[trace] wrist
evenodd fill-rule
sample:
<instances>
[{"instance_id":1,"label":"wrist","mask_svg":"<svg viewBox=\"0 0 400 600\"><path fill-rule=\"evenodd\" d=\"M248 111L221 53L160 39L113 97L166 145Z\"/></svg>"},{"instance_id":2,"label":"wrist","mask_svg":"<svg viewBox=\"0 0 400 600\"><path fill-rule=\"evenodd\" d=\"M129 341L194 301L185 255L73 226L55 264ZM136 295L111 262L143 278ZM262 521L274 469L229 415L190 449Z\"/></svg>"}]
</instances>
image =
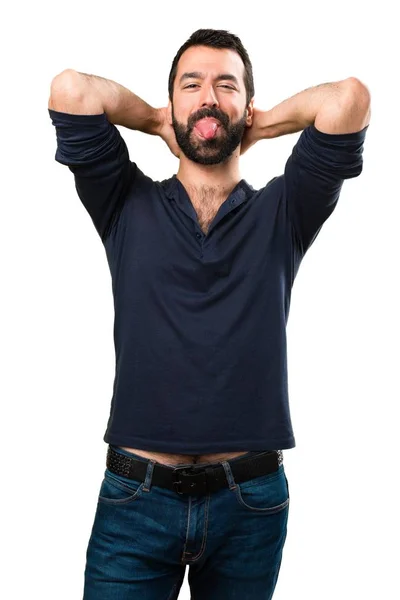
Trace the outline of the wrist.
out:
<instances>
[{"instance_id":1,"label":"wrist","mask_svg":"<svg viewBox=\"0 0 400 600\"><path fill-rule=\"evenodd\" d=\"M150 130L148 131L151 135L155 135L160 136L163 125L165 120L165 116L162 108L154 108L151 115L150 122Z\"/></svg>"},{"instance_id":2,"label":"wrist","mask_svg":"<svg viewBox=\"0 0 400 600\"><path fill-rule=\"evenodd\" d=\"M142 132L152 135L159 135L160 121L159 110L151 107L147 114L143 122L142 129L141 127Z\"/></svg>"},{"instance_id":3,"label":"wrist","mask_svg":"<svg viewBox=\"0 0 400 600\"><path fill-rule=\"evenodd\" d=\"M148 105L146 105L144 109L140 115L136 114L138 121L136 129L144 133L151 135L159 135L160 122L160 118L158 110Z\"/></svg>"},{"instance_id":4,"label":"wrist","mask_svg":"<svg viewBox=\"0 0 400 600\"><path fill-rule=\"evenodd\" d=\"M278 137L289 134L298 132L310 125L312 121L308 119L298 111L296 106L290 105L288 101L285 101L280 104L267 111L263 115L262 139L269 139Z\"/></svg>"},{"instance_id":5,"label":"wrist","mask_svg":"<svg viewBox=\"0 0 400 600\"><path fill-rule=\"evenodd\" d=\"M263 139L270 139L282 135L287 132L283 130L283 124L279 119L275 108L269 110L263 111L255 109L251 135L254 141L257 142Z\"/></svg>"}]
</instances>

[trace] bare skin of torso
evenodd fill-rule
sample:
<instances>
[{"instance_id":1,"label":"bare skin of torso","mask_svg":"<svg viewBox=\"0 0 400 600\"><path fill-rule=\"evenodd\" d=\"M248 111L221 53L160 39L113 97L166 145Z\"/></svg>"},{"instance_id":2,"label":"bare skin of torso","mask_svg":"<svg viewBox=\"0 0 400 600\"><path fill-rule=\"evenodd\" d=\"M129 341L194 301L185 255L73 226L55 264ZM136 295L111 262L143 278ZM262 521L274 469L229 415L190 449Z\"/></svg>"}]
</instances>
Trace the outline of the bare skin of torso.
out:
<instances>
[{"instance_id":1,"label":"bare skin of torso","mask_svg":"<svg viewBox=\"0 0 400 600\"><path fill-rule=\"evenodd\" d=\"M197 464L213 462L232 459L247 453L248 450L233 452L229 452L210 454L205 454L200 456L177 454L169 454L157 452L146 451L139 449L125 447L121 447L125 450L146 458L155 460L159 463L167 465L190 464ZM190 196L191 201L197 213L199 224L203 232L207 234L210 225L224 200L216 200L212 199L212 194L202 194L202 197L197 197L192 193Z\"/></svg>"},{"instance_id":2,"label":"bare skin of torso","mask_svg":"<svg viewBox=\"0 0 400 600\"><path fill-rule=\"evenodd\" d=\"M219 453L213 454L206 454L198 456L191 455L171 454L156 452L145 451L140 449L136 449L127 447L121 447L125 450L146 458L154 460L159 463L170 466L173 465L175 466L181 464L198 464L221 461L224 460L229 460L247 453L249 451Z\"/></svg>"}]
</instances>

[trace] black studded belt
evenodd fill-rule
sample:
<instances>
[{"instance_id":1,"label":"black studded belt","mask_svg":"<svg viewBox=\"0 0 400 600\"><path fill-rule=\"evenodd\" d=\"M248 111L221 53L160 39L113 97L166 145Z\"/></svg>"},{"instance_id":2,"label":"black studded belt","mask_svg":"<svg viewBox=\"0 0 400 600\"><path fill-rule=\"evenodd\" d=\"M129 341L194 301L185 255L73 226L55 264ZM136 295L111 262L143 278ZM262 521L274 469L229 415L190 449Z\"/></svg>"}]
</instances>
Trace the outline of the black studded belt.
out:
<instances>
[{"instance_id":1,"label":"black studded belt","mask_svg":"<svg viewBox=\"0 0 400 600\"><path fill-rule=\"evenodd\" d=\"M202 495L228 487L228 483L224 469L221 464L205 465L198 464L181 466L176 468L156 463L153 470L152 484L175 491L179 494ZM270 451L242 458L236 458L233 463L228 461L236 483L240 483L251 479L277 471L283 460L283 455L281 450ZM107 454L107 469L115 474L143 482L145 481L149 460L136 460L118 452L109 446Z\"/></svg>"}]
</instances>

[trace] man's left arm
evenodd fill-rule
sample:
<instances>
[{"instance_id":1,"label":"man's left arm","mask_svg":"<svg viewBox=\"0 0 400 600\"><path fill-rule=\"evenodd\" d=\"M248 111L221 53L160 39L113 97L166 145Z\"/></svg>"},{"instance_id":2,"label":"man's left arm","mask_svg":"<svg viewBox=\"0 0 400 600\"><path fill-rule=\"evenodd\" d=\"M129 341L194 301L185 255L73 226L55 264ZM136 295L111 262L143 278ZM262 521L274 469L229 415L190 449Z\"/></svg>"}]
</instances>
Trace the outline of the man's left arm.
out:
<instances>
[{"instance_id":1,"label":"man's left arm","mask_svg":"<svg viewBox=\"0 0 400 600\"><path fill-rule=\"evenodd\" d=\"M312 243L324 222L334 210L344 180L358 176L362 170L362 159L363 145L370 118L370 95L367 87L356 78L350 78L339 82L323 84L303 91L266 112L254 109L252 126L248 129L243 139L242 152L259 140L271 138L303 130L286 164L283 179L283 191L288 208L288 212L298 244L303 255Z\"/></svg>"},{"instance_id":2,"label":"man's left arm","mask_svg":"<svg viewBox=\"0 0 400 600\"><path fill-rule=\"evenodd\" d=\"M261 139L269 139L301 131L307 127L313 125L321 132L331 134L343 134L356 132L361 130L369 124L371 112L370 106L371 102L368 88L357 78L351 77L340 81L321 84L307 89L291 97L269 110L265 111L254 109L252 126L246 131L241 146L242 154L250 147Z\"/></svg>"}]
</instances>

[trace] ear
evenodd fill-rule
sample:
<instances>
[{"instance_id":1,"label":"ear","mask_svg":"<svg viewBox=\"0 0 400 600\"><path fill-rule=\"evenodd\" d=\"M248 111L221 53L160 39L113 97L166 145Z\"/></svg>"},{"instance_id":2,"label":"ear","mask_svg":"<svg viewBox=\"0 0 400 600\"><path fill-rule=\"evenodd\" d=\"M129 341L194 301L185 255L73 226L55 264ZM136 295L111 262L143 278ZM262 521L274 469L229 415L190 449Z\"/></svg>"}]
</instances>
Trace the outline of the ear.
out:
<instances>
[{"instance_id":1,"label":"ear","mask_svg":"<svg viewBox=\"0 0 400 600\"><path fill-rule=\"evenodd\" d=\"M169 125L173 126L172 125L172 105L170 100L168 101L167 112L167 118Z\"/></svg>"},{"instance_id":2,"label":"ear","mask_svg":"<svg viewBox=\"0 0 400 600\"><path fill-rule=\"evenodd\" d=\"M252 98L249 103L246 109L246 125L247 127L251 127L253 121L254 111L254 98Z\"/></svg>"}]
</instances>

